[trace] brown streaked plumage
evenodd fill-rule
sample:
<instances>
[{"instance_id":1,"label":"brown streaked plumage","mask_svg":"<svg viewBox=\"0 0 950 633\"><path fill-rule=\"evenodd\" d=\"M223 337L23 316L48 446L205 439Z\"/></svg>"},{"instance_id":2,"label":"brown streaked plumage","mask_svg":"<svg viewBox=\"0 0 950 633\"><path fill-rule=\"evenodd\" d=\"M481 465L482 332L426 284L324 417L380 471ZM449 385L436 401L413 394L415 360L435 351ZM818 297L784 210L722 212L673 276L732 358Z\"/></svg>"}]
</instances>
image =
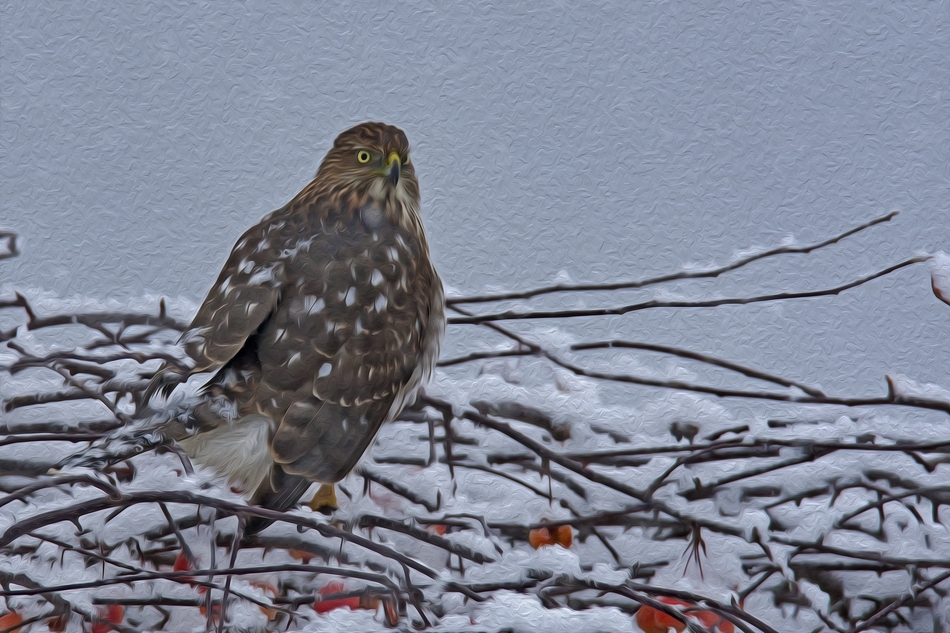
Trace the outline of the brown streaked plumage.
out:
<instances>
[{"instance_id":1,"label":"brown streaked plumage","mask_svg":"<svg viewBox=\"0 0 950 633\"><path fill-rule=\"evenodd\" d=\"M292 507L312 482L336 483L352 469L384 423L393 419L430 377L438 357L444 324L442 284L431 262L419 211L419 191L405 133L382 123L364 123L339 134L313 180L283 208L272 213L242 235L180 343L192 364L187 374L168 366L156 375L146 393L146 401L157 389L166 394L191 374L213 372L196 405L168 431L197 462L208 465L253 492L252 502L278 509ZM259 522L248 529L262 529L267 523Z\"/></svg>"}]
</instances>

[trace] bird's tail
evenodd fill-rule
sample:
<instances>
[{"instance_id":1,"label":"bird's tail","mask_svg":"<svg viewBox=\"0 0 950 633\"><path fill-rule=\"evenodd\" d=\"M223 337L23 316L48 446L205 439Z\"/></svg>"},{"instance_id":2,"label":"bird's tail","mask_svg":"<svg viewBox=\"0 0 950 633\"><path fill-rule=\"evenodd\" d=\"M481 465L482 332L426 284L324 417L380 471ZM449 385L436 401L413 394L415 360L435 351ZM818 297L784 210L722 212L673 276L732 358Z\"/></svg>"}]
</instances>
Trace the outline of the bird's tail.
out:
<instances>
[{"instance_id":1,"label":"bird's tail","mask_svg":"<svg viewBox=\"0 0 950 633\"><path fill-rule=\"evenodd\" d=\"M286 473L277 463L273 465L270 476L263 481L251 500L250 505L255 505L274 510L284 511L293 507L306 492L310 486L311 482L303 477ZM271 520L252 516L245 528L245 534L252 535L262 531L274 522Z\"/></svg>"}]
</instances>

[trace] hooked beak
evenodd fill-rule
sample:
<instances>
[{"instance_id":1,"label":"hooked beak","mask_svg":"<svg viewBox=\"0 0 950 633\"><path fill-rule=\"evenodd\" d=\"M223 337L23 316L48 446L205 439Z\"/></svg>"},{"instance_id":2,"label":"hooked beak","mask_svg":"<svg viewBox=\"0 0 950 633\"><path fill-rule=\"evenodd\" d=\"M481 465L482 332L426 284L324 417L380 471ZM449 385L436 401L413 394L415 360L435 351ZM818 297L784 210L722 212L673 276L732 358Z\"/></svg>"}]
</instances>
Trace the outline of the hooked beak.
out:
<instances>
[{"instance_id":1,"label":"hooked beak","mask_svg":"<svg viewBox=\"0 0 950 633\"><path fill-rule=\"evenodd\" d=\"M398 152L391 152L388 156L386 162L386 166L384 173L388 178L391 184L394 186L398 183L401 173L401 161Z\"/></svg>"}]
</instances>

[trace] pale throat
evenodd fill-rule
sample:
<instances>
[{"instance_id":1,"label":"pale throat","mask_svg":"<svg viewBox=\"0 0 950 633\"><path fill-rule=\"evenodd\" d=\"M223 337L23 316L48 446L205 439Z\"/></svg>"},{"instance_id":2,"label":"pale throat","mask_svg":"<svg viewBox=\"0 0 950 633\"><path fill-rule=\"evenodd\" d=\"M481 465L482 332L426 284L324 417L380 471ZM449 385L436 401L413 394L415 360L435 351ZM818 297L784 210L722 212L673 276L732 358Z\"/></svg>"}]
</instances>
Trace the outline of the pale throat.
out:
<instances>
[{"instance_id":1,"label":"pale throat","mask_svg":"<svg viewBox=\"0 0 950 633\"><path fill-rule=\"evenodd\" d=\"M403 180L394 186L390 185L383 179L377 179L373 183L366 194L383 209L388 221L393 224L410 231L415 234L421 230L421 221L419 215L419 199L410 194Z\"/></svg>"}]
</instances>

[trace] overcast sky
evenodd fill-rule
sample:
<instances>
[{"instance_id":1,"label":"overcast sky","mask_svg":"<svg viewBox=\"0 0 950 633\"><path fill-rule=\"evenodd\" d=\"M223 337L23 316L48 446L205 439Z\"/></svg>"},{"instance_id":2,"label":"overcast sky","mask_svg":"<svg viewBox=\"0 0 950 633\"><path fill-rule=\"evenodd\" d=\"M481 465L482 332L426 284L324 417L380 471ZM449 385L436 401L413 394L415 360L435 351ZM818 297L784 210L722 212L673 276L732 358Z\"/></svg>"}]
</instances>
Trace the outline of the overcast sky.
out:
<instances>
[{"instance_id":1,"label":"overcast sky","mask_svg":"<svg viewBox=\"0 0 950 633\"><path fill-rule=\"evenodd\" d=\"M530 287L565 274L576 281L642 277L696 264L727 261L738 250L777 243L788 235L812 242L898 208L902 216L817 256L792 256L710 283L670 288L682 296L744 295L763 291L812 289L847 281L922 251L950 250L950 10L948 1L661 3L497 2L446 10L452 3L192 2L73 3L4 2L0 14L0 224L21 234L22 258L0 263L4 293L126 301L162 294L192 307L208 290L236 237L264 214L286 202L309 180L336 133L364 119L384 120L407 130L422 187L425 221L437 265L447 285L457 293ZM881 393L885 371L950 386L950 309L932 298L925 265L834 298L752 307L652 312L610 321L569 324L576 333L624 336L715 353L839 390Z\"/></svg>"}]
</instances>

